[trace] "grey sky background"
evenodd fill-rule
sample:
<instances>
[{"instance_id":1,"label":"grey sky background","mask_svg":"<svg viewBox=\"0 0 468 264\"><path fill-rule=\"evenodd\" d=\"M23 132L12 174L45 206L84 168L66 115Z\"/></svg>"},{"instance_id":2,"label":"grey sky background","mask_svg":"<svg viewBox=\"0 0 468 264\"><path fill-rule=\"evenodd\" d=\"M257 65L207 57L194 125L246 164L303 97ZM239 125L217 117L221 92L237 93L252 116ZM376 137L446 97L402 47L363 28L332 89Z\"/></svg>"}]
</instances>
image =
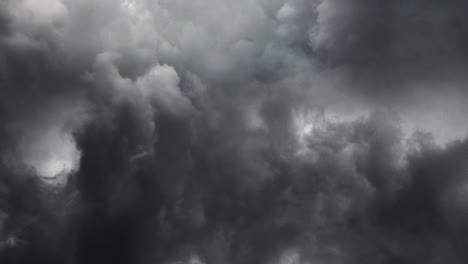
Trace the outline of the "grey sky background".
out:
<instances>
[{"instance_id":1,"label":"grey sky background","mask_svg":"<svg viewBox=\"0 0 468 264\"><path fill-rule=\"evenodd\" d=\"M303 264L324 263L467 263L467 205L468 112L468 19L465 14L468 1L456 0L218 0L0 0L0 263L185 263Z\"/></svg>"}]
</instances>

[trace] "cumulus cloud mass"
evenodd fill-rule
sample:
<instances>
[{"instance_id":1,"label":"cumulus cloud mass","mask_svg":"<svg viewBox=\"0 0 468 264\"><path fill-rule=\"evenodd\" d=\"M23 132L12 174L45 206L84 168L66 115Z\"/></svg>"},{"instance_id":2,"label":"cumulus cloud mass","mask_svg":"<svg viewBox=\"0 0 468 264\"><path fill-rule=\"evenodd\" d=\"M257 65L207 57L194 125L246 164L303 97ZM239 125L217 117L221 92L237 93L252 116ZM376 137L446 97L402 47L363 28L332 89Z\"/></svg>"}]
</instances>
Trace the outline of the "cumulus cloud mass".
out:
<instances>
[{"instance_id":1,"label":"cumulus cloud mass","mask_svg":"<svg viewBox=\"0 0 468 264\"><path fill-rule=\"evenodd\" d=\"M0 5L0 263L95 264L345 264L468 263L468 69L468 1L462 0L23 0L1 0Z\"/></svg>"}]
</instances>

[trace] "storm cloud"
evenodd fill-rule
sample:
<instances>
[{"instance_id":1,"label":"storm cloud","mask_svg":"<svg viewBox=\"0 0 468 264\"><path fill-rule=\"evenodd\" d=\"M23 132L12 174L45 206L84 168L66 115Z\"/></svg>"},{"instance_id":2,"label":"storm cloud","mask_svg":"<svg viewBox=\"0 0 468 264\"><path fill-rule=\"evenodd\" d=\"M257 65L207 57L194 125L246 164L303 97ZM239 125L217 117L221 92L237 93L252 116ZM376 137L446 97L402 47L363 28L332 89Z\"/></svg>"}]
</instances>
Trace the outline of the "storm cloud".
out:
<instances>
[{"instance_id":1,"label":"storm cloud","mask_svg":"<svg viewBox=\"0 0 468 264\"><path fill-rule=\"evenodd\" d=\"M467 1L407 0L243 0L235 1L187 0L6 0L0 2L0 263L167 263L285 264L340 263L467 263L468 240L468 191L468 141L467 102L468 36Z\"/></svg>"}]
</instances>

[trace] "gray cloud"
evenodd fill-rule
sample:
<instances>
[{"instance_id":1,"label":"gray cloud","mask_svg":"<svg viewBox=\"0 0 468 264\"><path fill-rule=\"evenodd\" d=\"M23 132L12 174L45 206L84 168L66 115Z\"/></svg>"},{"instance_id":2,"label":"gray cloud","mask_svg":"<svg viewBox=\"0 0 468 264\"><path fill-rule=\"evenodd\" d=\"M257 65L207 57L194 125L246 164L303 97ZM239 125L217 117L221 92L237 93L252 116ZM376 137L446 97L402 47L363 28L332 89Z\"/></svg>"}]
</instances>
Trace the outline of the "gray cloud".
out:
<instances>
[{"instance_id":1,"label":"gray cloud","mask_svg":"<svg viewBox=\"0 0 468 264\"><path fill-rule=\"evenodd\" d=\"M271 0L211 1L145 1L4 0L0 5L0 262L11 263L363 263L466 263L465 167L468 124L464 119L466 96L464 70L466 66L464 1Z\"/></svg>"}]
</instances>

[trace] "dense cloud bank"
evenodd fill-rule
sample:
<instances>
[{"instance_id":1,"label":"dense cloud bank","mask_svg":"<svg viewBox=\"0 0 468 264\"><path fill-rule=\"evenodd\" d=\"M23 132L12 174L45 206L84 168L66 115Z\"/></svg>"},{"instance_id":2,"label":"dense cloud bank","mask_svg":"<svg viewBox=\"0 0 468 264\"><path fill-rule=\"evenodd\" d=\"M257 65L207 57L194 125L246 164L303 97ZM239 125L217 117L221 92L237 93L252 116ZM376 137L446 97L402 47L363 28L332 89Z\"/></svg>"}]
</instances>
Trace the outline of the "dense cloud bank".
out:
<instances>
[{"instance_id":1,"label":"dense cloud bank","mask_svg":"<svg viewBox=\"0 0 468 264\"><path fill-rule=\"evenodd\" d=\"M0 2L0 263L59 263L63 264L122 263L207 263L281 264L344 263L466 263L468 259L468 178L467 102L468 36L467 1L417 0L256 0L222 1L200 0L6 0Z\"/></svg>"}]
</instances>

